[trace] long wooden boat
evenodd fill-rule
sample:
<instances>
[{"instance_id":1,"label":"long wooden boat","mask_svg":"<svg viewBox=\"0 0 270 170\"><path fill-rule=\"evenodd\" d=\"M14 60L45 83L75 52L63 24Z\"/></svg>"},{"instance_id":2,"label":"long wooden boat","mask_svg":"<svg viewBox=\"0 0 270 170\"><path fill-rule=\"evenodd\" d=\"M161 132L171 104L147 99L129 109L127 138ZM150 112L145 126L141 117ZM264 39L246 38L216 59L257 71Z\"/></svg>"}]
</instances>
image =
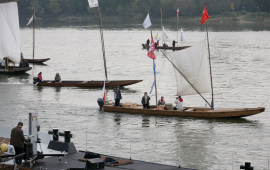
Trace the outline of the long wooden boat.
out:
<instances>
[{"instance_id":1,"label":"long wooden boat","mask_svg":"<svg viewBox=\"0 0 270 170\"><path fill-rule=\"evenodd\" d=\"M51 81L46 80L42 82L37 82L36 85L39 86L43 86L60 87L103 87L104 85L104 81L65 81L54 83ZM114 87L118 85L121 86L126 86L141 82L142 80L115 80L111 81L105 81L105 86L108 87Z\"/></svg>"},{"instance_id":2,"label":"long wooden boat","mask_svg":"<svg viewBox=\"0 0 270 170\"><path fill-rule=\"evenodd\" d=\"M161 49L166 50L182 50L191 46L187 46L175 47L165 47L159 46L154 48L157 50ZM149 49L149 46L148 46L144 44L142 44L143 49Z\"/></svg>"},{"instance_id":3,"label":"long wooden boat","mask_svg":"<svg viewBox=\"0 0 270 170\"><path fill-rule=\"evenodd\" d=\"M24 59L26 60L30 63L42 63L46 61L50 60L50 58L47 58L43 59Z\"/></svg>"},{"instance_id":4,"label":"long wooden boat","mask_svg":"<svg viewBox=\"0 0 270 170\"><path fill-rule=\"evenodd\" d=\"M28 71L32 69L32 67L9 67L9 69L0 68L0 73L22 73Z\"/></svg>"},{"instance_id":5,"label":"long wooden boat","mask_svg":"<svg viewBox=\"0 0 270 170\"><path fill-rule=\"evenodd\" d=\"M156 106L150 106L150 109L143 109L143 108L142 104L132 108L124 107L120 107L112 105L104 105L103 107L104 111L109 112L125 113L136 114L160 115L167 116L186 117L207 118L237 118L249 116L257 114L265 111L265 107L251 108L227 108L219 109L217 108L213 110L210 109L212 108L189 107L184 107L184 109L182 110L158 110L157 111Z\"/></svg>"}]
</instances>

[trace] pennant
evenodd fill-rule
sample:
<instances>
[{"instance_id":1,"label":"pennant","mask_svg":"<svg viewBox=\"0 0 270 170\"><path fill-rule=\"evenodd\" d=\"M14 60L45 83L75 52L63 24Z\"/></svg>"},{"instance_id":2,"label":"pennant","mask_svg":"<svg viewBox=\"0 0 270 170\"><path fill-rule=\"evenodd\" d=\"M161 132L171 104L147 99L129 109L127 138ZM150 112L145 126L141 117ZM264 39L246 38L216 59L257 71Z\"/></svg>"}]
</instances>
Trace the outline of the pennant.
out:
<instances>
[{"instance_id":1,"label":"pennant","mask_svg":"<svg viewBox=\"0 0 270 170\"><path fill-rule=\"evenodd\" d=\"M155 41L160 41L161 39L161 37L157 34L154 38Z\"/></svg>"},{"instance_id":2,"label":"pennant","mask_svg":"<svg viewBox=\"0 0 270 170\"><path fill-rule=\"evenodd\" d=\"M27 25L25 26L28 26L33 20L33 14L29 21Z\"/></svg>"},{"instance_id":3,"label":"pennant","mask_svg":"<svg viewBox=\"0 0 270 170\"><path fill-rule=\"evenodd\" d=\"M149 50L147 56L151 58L152 59L156 59L154 52L155 48L155 46L154 41L152 36L150 46L149 45Z\"/></svg>"},{"instance_id":4,"label":"pennant","mask_svg":"<svg viewBox=\"0 0 270 170\"><path fill-rule=\"evenodd\" d=\"M151 88L150 93L151 95L154 85L155 87L155 81L154 81Z\"/></svg>"},{"instance_id":5,"label":"pennant","mask_svg":"<svg viewBox=\"0 0 270 170\"><path fill-rule=\"evenodd\" d=\"M103 85L102 96L104 102L105 100L105 80L104 83L104 87Z\"/></svg>"},{"instance_id":6,"label":"pennant","mask_svg":"<svg viewBox=\"0 0 270 170\"><path fill-rule=\"evenodd\" d=\"M98 4L98 0L88 0L90 8L96 7L100 6Z\"/></svg>"},{"instance_id":7,"label":"pennant","mask_svg":"<svg viewBox=\"0 0 270 170\"><path fill-rule=\"evenodd\" d=\"M149 13L148 14L145 20L144 19L143 27L146 29L152 25L151 22L150 18Z\"/></svg>"},{"instance_id":8,"label":"pennant","mask_svg":"<svg viewBox=\"0 0 270 170\"><path fill-rule=\"evenodd\" d=\"M155 67L156 69L155 59L153 62L153 67L154 75L156 75L156 72Z\"/></svg>"},{"instance_id":9,"label":"pennant","mask_svg":"<svg viewBox=\"0 0 270 170\"><path fill-rule=\"evenodd\" d=\"M209 16L207 10L206 9L206 5L205 3L203 13L202 14L201 25L203 25L205 21L209 18L211 17Z\"/></svg>"},{"instance_id":10,"label":"pennant","mask_svg":"<svg viewBox=\"0 0 270 170\"><path fill-rule=\"evenodd\" d=\"M177 10L177 18L179 15L179 7Z\"/></svg>"}]
</instances>

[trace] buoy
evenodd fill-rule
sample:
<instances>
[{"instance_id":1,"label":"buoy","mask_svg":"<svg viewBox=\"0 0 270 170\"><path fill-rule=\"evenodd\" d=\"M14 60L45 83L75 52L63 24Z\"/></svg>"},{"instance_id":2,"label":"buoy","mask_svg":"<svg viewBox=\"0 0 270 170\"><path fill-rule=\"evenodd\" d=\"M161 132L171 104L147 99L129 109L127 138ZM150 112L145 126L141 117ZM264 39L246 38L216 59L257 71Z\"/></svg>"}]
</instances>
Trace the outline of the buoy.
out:
<instances>
[{"instance_id":1,"label":"buoy","mask_svg":"<svg viewBox=\"0 0 270 170\"><path fill-rule=\"evenodd\" d=\"M8 145L4 143L3 144L2 143L0 147L2 152L7 152L8 150Z\"/></svg>"}]
</instances>

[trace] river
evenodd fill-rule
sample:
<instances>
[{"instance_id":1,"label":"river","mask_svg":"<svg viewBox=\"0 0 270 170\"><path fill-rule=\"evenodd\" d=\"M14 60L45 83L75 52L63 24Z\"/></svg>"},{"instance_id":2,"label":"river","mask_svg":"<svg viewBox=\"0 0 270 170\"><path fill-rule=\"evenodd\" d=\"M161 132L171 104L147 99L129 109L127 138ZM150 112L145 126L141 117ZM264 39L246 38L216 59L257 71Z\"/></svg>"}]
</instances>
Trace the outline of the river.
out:
<instances>
[{"instance_id":1,"label":"river","mask_svg":"<svg viewBox=\"0 0 270 170\"><path fill-rule=\"evenodd\" d=\"M91 151L123 157L172 165L185 167L194 168L202 170L221 170L238 169L245 161L250 160L255 169L268 170L268 162L270 150L270 132L269 117L270 102L265 103L266 111L257 115L236 119L205 119L123 114L99 111L96 100L101 94L101 88L95 89L65 87L61 88L47 87L38 87L32 84L32 78L40 72L44 73L42 78L52 80L56 72L60 73L62 80L104 80L105 76L104 71L99 28L96 22L89 21L81 22L57 22L37 21L35 58L52 58L47 63L40 65L29 64L34 68L25 74L11 75L0 75L0 124L6 126L15 126L19 120L25 123L24 129L28 129L28 113L38 113L39 121L42 133L55 128L59 128L61 132L68 129L77 136L72 140L78 149L86 149ZM215 104L215 108L222 107L228 108L239 107L258 107L270 98L270 40L270 26L266 24L250 23L221 23L209 23L209 33ZM154 79L152 61L147 55L147 51L142 49L141 45L150 37L150 29L145 30L140 23L117 23L104 22L104 34L108 74L109 80L142 79L141 83L121 88L123 98L120 102L135 102L139 103L145 91L149 92ZM176 91L176 84L173 67L161 53L156 51L157 87L158 97L164 95L166 103L174 103ZM206 38L205 27L201 26L197 23L184 23L183 29L190 45L196 44ZM21 49L25 58L32 58L32 32L31 27L25 27L26 23L21 23ZM197 95L192 96L183 96L185 106L200 106L205 107L205 102ZM176 37L176 26L172 23L164 23L165 27L169 35ZM154 23L153 35L161 34L160 23ZM113 101L113 90L106 88L106 100ZM155 104L155 96L151 94L151 103ZM203 95L210 100L210 94Z\"/></svg>"}]
</instances>

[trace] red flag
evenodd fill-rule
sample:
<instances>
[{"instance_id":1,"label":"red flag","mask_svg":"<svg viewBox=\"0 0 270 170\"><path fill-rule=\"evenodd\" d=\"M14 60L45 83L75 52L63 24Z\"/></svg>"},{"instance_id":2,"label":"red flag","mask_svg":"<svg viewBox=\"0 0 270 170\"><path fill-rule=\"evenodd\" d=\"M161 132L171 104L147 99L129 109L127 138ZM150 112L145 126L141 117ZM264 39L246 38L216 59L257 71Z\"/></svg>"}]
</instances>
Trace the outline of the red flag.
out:
<instances>
[{"instance_id":1,"label":"red flag","mask_svg":"<svg viewBox=\"0 0 270 170\"><path fill-rule=\"evenodd\" d=\"M209 16L207 10L206 9L206 5L205 3L204 9L202 14L201 25L203 25L205 21L209 18L211 17Z\"/></svg>"},{"instance_id":2,"label":"red flag","mask_svg":"<svg viewBox=\"0 0 270 170\"><path fill-rule=\"evenodd\" d=\"M152 59L156 59L154 52L155 48L155 46L154 41L152 36L150 47L149 45L149 50L147 56L148 54L148 58L149 57Z\"/></svg>"},{"instance_id":3,"label":"red flag","mask_svg":"<svg viewBox=\"0 0 270 170\"><path fill-rule=\"evenodd\" d=\"M177 10L177 18L179 14L179 7Z\"/></svg>"}]
</instances>

